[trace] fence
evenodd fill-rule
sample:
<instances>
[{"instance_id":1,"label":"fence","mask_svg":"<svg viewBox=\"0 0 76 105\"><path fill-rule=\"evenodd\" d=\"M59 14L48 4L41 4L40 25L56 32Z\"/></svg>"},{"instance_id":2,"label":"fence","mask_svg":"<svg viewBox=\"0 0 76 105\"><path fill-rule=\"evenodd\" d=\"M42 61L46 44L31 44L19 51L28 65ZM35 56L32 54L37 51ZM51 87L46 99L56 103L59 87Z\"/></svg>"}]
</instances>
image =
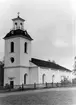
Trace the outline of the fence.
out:
<instances>
[{"instance_id":1,"label":"fence","mask_svg":"<svg viewBox=\"0 0 76 105\"><path fill-rule=\"evenodd\" d=\"M3 89L3 91L14 91L27 90L32 90L37 89L50 88L55 88L68 87L76 87L76 84L72 83L65 84L64 82L64 84L60 83L49 83L39 84L33 83L35 84L26 84L18 85L14 85L12 89L10 85L9 85L2 87L1 85L0 89L0 93Z\"/></svg>"},{"instance_id":2,"label":"fence","mask_svg":"<svg viewBox=\"0 0 76 105\"><path fill-rule=\"evenodd\" d=\"M32 89L36 89L47 88L51 88L64 87L76 87L76 84L68 83L69 84L56 83L49 83L39 84L33 83L35 84L28 84L16 85L15 84L14 89L26 89L24 90Z\"/></svg>"}]
</instances>

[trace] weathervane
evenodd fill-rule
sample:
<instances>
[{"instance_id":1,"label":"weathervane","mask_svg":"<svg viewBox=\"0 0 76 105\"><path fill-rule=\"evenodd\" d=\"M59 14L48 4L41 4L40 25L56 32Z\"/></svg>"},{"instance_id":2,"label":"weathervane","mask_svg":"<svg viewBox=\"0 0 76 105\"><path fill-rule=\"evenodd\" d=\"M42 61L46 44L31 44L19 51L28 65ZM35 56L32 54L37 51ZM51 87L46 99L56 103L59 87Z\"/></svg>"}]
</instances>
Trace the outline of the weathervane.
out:
<instances>
[{"instance_id":1,"label":"weathervane","mask_svg":"<svg viewBox=\"0 0 76 105\"><path fill-rule=\"evenodd\" d=\"M20 12L16 13L18 14L18 18L20 13Z\"/></svg>"}]
</instances>

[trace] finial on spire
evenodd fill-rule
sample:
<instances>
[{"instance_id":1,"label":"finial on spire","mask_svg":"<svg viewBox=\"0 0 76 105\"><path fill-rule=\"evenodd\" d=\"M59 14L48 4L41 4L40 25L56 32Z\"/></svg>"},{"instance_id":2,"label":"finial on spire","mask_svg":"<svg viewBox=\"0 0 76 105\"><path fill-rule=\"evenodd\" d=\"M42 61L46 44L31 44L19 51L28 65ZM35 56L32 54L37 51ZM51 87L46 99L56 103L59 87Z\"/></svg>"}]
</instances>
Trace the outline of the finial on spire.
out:
<instances>
[{"instance_id":1,"label":"finial on spire","mask_svg":"<svg viewBox=\"0 0 76 105\"><path fill-rule=\"evenodd\" d=\"M18 18L20 13L20 12L16 13L18 14Z\"/></svg>"}]
</instances>

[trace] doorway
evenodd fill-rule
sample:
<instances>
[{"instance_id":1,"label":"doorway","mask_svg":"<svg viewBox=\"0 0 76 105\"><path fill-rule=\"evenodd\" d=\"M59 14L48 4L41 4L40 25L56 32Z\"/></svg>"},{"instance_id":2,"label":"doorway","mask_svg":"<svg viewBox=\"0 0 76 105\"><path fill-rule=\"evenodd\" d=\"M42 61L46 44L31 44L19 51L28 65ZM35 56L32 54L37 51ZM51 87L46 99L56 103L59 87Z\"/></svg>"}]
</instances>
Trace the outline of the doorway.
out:
<instances>
[{"instance_id":1,"label":"doorway","mask_svg":"<svg viewBox=\"0 0 76 105\"><path fill-rule=\"evenodd\" d=\"M11 88L14 88L14 81L10 81L10 84Z\"/></svg>"}]
</instances>

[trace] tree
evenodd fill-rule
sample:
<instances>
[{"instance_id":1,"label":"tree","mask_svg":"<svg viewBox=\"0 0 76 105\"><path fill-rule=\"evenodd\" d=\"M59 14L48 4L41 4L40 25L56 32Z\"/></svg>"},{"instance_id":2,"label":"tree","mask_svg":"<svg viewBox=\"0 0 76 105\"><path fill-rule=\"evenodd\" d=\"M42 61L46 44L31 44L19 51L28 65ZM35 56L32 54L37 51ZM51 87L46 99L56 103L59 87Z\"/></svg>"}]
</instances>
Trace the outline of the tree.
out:
<instances>
[{"instance_id":1,"label":"tree","mask_svg":"<svg viewBox=\"0 0 76 105\"><path fill-rule=\"evenodd\" d=\"M75 55L74 61L74 65L73 74L76 75L76 57Z\"/></svg>"}]
</instances>

